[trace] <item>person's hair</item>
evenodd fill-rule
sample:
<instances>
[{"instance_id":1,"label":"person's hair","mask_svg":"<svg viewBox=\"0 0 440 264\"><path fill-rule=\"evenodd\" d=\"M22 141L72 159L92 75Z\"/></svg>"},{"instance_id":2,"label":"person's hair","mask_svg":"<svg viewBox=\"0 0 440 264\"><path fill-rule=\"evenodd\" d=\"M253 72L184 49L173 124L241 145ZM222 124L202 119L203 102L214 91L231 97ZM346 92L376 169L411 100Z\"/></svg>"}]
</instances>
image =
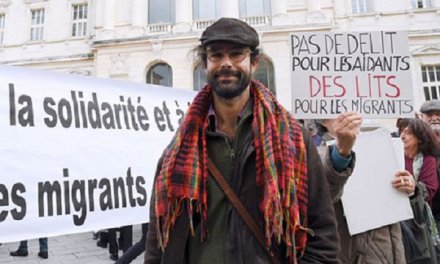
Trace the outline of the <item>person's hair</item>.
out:
<instances>
[{"instance_id":1,"label":"person's hair","mask_svg":"<svg viewBox=\"0 0 440 264\"><path fill-rule=\"evenodd\" d=\"M428 155L435 156L439 145L436 137L434 133L429 124L424 121L420 119L410 119L407 126L404 128L408 128L413 135L420 141L419 146L419 151L424 155Z\"/></svg>"},{"instance_id":2,"label":"person's hair","mask_svg":"<svg viewBox=\"0 0 440 264\"><path fill-rule=\"evenodd\" d=\"M196 58L197 64L201 63L206 70L207 64L207 52L206 54L207 45L203 45L201 44L194 49L194 50ZM253 63L257 60L260 55L261 51L258 47L256 47L251 49L250 55L251 63Z\"/></svg>"},{"instance_id":3,"label":"person's hair","mask_svg":"<svg viewBox=\"0 0 440 264\"><path fill-rule=\"evenodd\" d=\"M398 130L398 135L400 136L403 130L404 129L408 126L409 122L412 119L408 118L398 118L396 122L396 127Z\"/></svg>"}]
</instances>

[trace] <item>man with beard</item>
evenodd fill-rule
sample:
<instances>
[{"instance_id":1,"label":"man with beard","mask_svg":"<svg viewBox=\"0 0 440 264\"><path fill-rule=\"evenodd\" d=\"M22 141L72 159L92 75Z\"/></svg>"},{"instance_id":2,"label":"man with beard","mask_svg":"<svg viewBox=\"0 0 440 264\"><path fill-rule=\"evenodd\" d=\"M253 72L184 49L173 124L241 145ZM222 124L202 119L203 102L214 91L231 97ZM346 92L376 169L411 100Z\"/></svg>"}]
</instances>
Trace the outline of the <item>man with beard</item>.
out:
<instances>
[{"instance_id":1,"label":"man with beard","mask_svg":"<svg viewBox=\"0 0 440 264\"><path fill-rule=\"evenodd\" d=\"M221 18L205 30L200 38L201 44L197 49L198 55L206 69L208 84L197 94L175 136L159 161L150 206L150 221L145 258L145 263L311 263L337 263L338 239L333 208L326 179L323 175L322 164L310 136L279 103L266 87L258 81L251 81L251 76L258 65L259 37L256 31L243 21L230 18ZM235 209L214 177L213 163L245 208ZM246 210L255 224L253 228L248 226L239 213Z\"/></svg>"},{"instance_id":2,"label":"man with beard","mask_svg":"<svg viewBox=\"0 0 440 264\"><path fill-rule=\"evenodd\" d=\"M431 100L423 103L420 109L420 111L422 114L422 118L425 122L429 123L436 134L438 139L440 139L440 100Z\"/></svg>"},{"instance_id":3,"label":"man with beard","mask_svg":"<svg viewBox=\"0 0 440 264\"><path fill-rule=\"evenodd\" d=\"M419 111L422 113L422 118L425 122L429 123L435 134L438 142L440 139L440 100L431 100L423 103ZM437 192L432 200L431 208L432 212L437 224L437 227L440 231L440 193L438 190ZM440 183L440 149L437 152L437 177ZM440 263L440 245L435 247L436 252L437 262Z\"/></svg>"}]
</instances>

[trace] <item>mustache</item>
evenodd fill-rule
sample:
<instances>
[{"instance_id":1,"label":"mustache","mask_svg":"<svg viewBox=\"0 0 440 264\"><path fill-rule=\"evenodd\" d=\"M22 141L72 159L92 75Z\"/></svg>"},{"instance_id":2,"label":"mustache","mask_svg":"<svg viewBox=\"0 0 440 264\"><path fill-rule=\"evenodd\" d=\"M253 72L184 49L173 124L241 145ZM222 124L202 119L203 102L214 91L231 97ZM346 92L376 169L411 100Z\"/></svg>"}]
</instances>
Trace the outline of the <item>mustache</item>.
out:
<instances>
[{"instance_id":1,"label":"mustache","mask_svg":"<svg viewBox=\"0 0 440 264\"><path fill-rule=\"evenodd\" d=\"M220 76L220 75L227 76L233 76L240 77L241 75L242 74L238 71L235 71L230 69L221 69L221 70L214 73L214 78L216 78Z\"/></svg>"}]
</instances>

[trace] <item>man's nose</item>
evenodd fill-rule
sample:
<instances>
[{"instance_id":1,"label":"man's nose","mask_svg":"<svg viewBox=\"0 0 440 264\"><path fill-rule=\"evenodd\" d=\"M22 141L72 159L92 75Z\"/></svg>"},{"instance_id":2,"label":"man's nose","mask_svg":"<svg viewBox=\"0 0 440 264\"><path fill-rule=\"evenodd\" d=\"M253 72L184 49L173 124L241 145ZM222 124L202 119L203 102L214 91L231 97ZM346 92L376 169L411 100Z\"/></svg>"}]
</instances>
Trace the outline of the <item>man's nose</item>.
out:
<instances>
[{"instance_id":1,"label":"man's nose","mask_svg":"<svg viewBox=\"0 0 440 264\"><path fill-rule=\"evenodd\" d=\"M228 53L225 53L222 58L220 62L222 67L231 67L233 64Z\"/></svg>"}]
</instances>

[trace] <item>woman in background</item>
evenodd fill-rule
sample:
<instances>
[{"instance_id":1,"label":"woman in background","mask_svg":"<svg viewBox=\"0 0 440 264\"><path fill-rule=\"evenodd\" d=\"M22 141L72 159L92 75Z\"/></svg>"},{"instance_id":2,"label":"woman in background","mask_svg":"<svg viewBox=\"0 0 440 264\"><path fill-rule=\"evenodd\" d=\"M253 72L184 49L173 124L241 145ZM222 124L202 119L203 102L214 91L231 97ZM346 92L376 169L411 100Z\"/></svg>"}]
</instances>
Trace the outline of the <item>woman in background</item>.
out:
<instances>
[{"instance_id":1,"label":"woman in background","mask_svg":"<svg viewBox=\"0 0 440 264\"><path fill-rule=\"evenodd\" d=\"M425 122L419 119L410 119L407 125L402 131L400 136L404 144L405 164L406 171L402 171L397 175L393 182L394 187L401 191L408 193L410 196L419 194L420 193L426 201L430 204L438 188L438 185L435 154L438 147L438 143L434 134L430 126Z\"/></svg>"},{"instance_id":2,"label":"woman in background","mask_svg":"<svg viewBox=\"0 0 440 264\"><path fill-rule=\"evenodd\" d=\"M407 124L400 133L400 137L404 143L405 165L405 170L398 171L392 183L395 188L405 193L409 196L414 216L414 219L404 220L401 224L405 253L405 257L408 264L425 263L436 264L435 246L439 240L436 225L430 207L433 198L438 189L437 168L435 155L438 144L434 133L429 124L419 119L410 119Z\"/></svg>"}]
</instances>

